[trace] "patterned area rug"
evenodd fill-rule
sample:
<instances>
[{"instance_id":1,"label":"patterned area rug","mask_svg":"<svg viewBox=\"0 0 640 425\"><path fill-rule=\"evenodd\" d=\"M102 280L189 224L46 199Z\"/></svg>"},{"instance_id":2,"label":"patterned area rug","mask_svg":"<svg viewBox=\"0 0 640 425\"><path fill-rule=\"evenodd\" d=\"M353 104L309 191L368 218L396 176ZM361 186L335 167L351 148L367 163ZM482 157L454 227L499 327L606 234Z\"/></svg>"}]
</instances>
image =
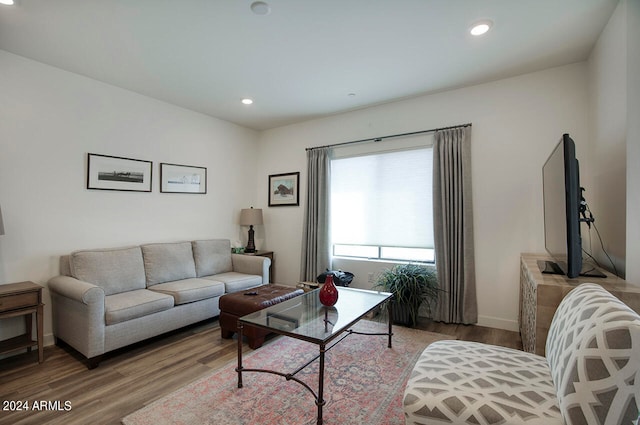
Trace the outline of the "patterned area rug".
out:
<instances>
[{"instance_id":1,"label":"patterned area rug","mask_svg":"<svg viewBox=\"0 0 640 425\"><path fill-rule=\"evenodd\" d=\"M417 359L427 345L437 340L456 339L451 336L394 326L393 348L387 348L387 336L368 336L352 334L327 352L325 358L325 406L323 410L324 423L328 425L366 424L379 425L405 424L402 401L405 385ZM310 392L299 384L276 375L250 372L243 373L243 388L237 389L236 361L218 370L122 419L123 425L157 425L162 424L209 425L296 425L316 423L317 408ZM290 373L317 355L318 345L285 337L279 337L268 342L261 348L243 357L243 367L248 368L264 368ZM297 375L317 392L318 361L316 361ZM385 332L386 324L362 320L354 326L354 330L369 332Z\"/></svg>"}]
</instances>

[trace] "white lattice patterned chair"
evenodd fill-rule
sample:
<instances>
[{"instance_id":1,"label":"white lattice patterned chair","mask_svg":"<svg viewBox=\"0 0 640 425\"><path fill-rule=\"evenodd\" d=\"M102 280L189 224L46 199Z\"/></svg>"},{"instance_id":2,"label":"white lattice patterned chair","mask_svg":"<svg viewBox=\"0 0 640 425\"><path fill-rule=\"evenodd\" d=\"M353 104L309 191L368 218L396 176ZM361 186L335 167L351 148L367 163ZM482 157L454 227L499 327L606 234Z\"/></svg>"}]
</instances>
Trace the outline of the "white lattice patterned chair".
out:
<instances>
[{"instance_id":1,"label":"white lattice patterned chair","mask_svg":"<svg viewBox=\"0 0 640 425\"><path fill-rule=\"evenodd\" d=\"M461 341L439 341L426 348L417 362L407 384L404 397L405 424L436 425L464 424L493 425L501 424L552 425L558 424L577 425L630 425L639 423L640 387L640 316L597 284L583 284L572 290L563 300L554 315L546 343L546 357L511 349L485 344Z\"/></svg>"}]
</instances>

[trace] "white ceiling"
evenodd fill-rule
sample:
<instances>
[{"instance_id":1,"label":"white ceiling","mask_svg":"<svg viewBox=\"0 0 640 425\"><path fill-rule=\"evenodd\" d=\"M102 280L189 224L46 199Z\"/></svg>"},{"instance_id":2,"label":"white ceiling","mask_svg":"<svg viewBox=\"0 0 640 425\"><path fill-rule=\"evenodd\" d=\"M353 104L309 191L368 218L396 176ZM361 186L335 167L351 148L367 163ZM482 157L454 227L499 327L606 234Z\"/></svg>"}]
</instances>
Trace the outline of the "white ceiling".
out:
<instances>
[{"instance_id":1,"label":"white ceiling","mask_svg":"<svg viewBox=\"0 0 640 425\"><path fill-rule=\"evenodd\" d=\"M619 0L268 0L272 13L262 16L252 13L250 0L15 0L15 6L0 6L0 49L253 129L261 130L404 98L456 88L585 60ZM494 21L493 30L480 39L468 35L470 25L481 18ZM250 107L239 103L243 96L255 99Z\"/></svg>"}]
</instances>

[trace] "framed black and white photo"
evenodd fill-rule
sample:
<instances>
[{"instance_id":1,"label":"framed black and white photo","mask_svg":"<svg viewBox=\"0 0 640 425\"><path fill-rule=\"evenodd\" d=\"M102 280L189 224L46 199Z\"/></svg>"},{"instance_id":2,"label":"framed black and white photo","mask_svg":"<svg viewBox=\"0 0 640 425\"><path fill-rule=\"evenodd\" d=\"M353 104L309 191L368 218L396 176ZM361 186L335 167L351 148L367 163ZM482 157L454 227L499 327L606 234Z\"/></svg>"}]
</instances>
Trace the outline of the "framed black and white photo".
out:
<instances>
[{"instance_id":1,"label":"framed black and white photo","mask_svg":"<svg viewBox=\"0 0 640 425\"><path fill-rule=\"evenodd\" d=\"M176 164L160 163L160 192L165 193L182 193L203 194L207 194L207 169L203 167L180 165Z\"/></svg>"},{"instance_id":2,"label":"framed black and white photo","mask_svg":"<svg viewBox=\"0 0 640 425\"><path fill-rule=\"evenodd\" d=\"M152 192L152 162L150 161L88 153L87 176L87 189L127 191Z\"/></svg>"},{"instance_id":3,"label":"framed black and white photo","mask_svg":"<svg viewBox=\"0 0 640 425\"><path fill-rule=\"evenodd\" d=\"M300 172L293 172L291 173L277 174L269 176L269 206L299 206L299 188Z\"/></svg>"}]
</instances>

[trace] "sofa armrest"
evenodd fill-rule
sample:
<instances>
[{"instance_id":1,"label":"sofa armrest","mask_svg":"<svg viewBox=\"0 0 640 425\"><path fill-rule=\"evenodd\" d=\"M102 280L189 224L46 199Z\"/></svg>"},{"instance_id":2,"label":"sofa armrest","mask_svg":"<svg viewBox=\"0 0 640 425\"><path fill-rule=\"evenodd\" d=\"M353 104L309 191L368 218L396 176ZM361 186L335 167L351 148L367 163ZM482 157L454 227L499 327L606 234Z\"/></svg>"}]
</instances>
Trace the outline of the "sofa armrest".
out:
<instances>
[{"instance_id":1,"label":"sofa armrest","mask_svg":"<svg viewBox=\"0 0 640 425\"><path fill-rule=\"evenodd\" d=\"M269 272L271 264L271 259L267 257L247 255L237 254L231 254L232 260L233 271L236 272L249 274L262 276L263 280L262 279L263 284L269 284Z\"/></svg>"},{"instance_id":2,"label":"sofa armrest","mask_svg":"<svg viewBox=\"0 0 640 425\"><path fill-rule=\"evenodd\" d=\"M70 277L66 276L58 276L49 280L48 284L49 290L54 292L62 296L86 304L97 303L101 302L104 305L104 290L99 286Z\"/></svg>"},{"instance_id":3,"label":"sofa armrest","mask_svg":"<svg viewBox=\"0 0 640 425\"><path fill-rule=\"evenodd\" d=\"M101 287L67 276L58 276L49 280L48 285L51 294L52 306L53 330L54 336L61 339L88 358L92 358L104 354L105 334L105 293Z\"/></svg>"}]
</instances>

